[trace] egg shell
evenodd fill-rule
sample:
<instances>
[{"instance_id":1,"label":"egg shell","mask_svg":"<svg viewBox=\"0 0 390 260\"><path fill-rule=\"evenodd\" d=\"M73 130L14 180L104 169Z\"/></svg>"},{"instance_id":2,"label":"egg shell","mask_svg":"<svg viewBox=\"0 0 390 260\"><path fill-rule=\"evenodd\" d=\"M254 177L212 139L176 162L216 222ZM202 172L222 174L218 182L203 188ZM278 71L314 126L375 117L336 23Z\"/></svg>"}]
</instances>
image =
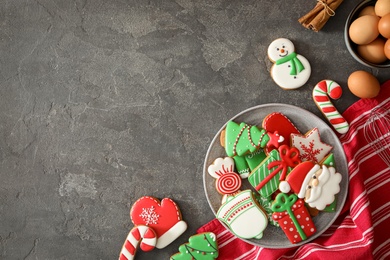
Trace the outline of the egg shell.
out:
<instances>
[{"instance_id":1,"label":"egg shell","mask_svg":"<svg viewBox=\"0 0 390 260\"><path fill-rule=\"evenodd\" d=\"M389 13L390 13L390 1L388 0L378 0L375 4L375 12L377 16L382 17Z\"/></svg>"},{"instance_id":2,"label":"egg shell","mask_svg":"<svg viewBox=\"0 0 390 260\"><path fill-rule=\"evenodd\" d=\"M387 39L390 38L390 13L380 18L378 25L378 29L380 34Z\"/></svg>"},{"instance_id":3,"label":"egg shell","mask_svg":"<svg viewBox=\"0 0 390 260\"><path fill-rule=\"evenodd\" d=\"M384 52L387 58L390 59L390 39L388 39L385 44L384 48Z\"/></svg>"},{"instance_id":4,"label":"egg shell","mask_svg":"<svg viewBox=\"0 0 390 260\"><path fill-rule=\"evenodd\" d=\"M379 64L384 62L388 59L387 58L384 51L385 41L385 40L379 37L378 38L371 42L365 45L358 45L357 47L357 51L360 56L364 59L372 63Z\"/></svg>"},{"instance_id":5,"label":"egg shell","mask_svg":"<svg viewBox=\"0 0 390 260\"><path fill-rule=\"evenodd\" d=\"M351 73L348 79L348 80L347 84L350 91L356 96L360 98L372 98L376 97L379 93L380 89L380 84L376 77L374 77L371 73L364 71L356 71L352 73Z\"/></svg>"},{"instance_id":6,"label":"egg shell","mask_svg":"<svg viewBox=\"0 0 390 260\"><path fill-rule=\"evenodd\" d=\"M360 12L358 16L359 17L366 15L371 15L376 16L375 9L375 7L373 6L368 6L364 8L360 11Z\"/></svg>"},{"instance_id":7,"label":"egg shell","mask_svg":"<svg viewBox=\"0 0 390 260\"><path fill-rule=\"evenodd\" d=\"M369 15L365 15L365 16L360 17L353 21L350 26L349 31L349 35L351 40L358 45L367 44L371 42L377 38L379 34L378 25L380 18L376 16Z\"/></svg>"}]
</instances>

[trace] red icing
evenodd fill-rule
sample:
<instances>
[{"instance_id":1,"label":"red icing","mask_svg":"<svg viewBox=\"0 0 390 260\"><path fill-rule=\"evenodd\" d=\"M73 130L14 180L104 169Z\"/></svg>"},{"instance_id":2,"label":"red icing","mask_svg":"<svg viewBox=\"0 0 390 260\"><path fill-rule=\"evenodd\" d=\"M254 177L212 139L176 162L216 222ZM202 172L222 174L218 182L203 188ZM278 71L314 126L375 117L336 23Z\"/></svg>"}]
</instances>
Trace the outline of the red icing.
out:
<instances>
[{"instance_id":1,"label":"red icing","mask_svg":"<svg viewBox=\"0 0 390 260\"><path fill-rule=\"evenodd\" d=\"M338 87L334 88L333 89L329 94L330 97L334 99L337 99L341 97L342 95L342 89L340 88L336 88Z\"/></svg>"},{"instance_id":2,"label":"red icing","mask_svg":"<svg viewBox=\"0 0 390 260\"><path fill-rule=\"evenodd\" d=\"M292 207L292 210L294 215L307 237L311 236L316 232L316 228L312 220L310 215L305 207L302 199L298 199ZM277 221L289 240L293 243L299 243L302 239L299 234L290 217L286 211L284 212L275 212L272 214L272 218Z\"/></svg>"},{"instance_id":3,"label":"red icing","mask_svg":"<svg viewBox=\"0 0 390 260\"><path fill-rule=\"evenodd\" d=\"M290 137L291 133L300 134L299 130L295 127L293 123L283 114L278 112L275 112L270 114L264 119L263 124L263 129L264 129L268 132L273 132L277 131L280 135L284 137L284 141L279 145L290 145Z\"/></svg>"},{"instance_id":4,"label":"red icing","mask_svg":"<svg viewBox=\"0 0 390 260\"><path fill-rule=\"evenodd\" d=\"M151 227L155 232L158 238L162 235L177 223L181 220L181 216L180 211L178 207L174 201L168 198L164 198L161 202L153 197L144 196L137 200L132 207L130 212L130 216L132 221L134 225L145 225Z\"/></svg>"},{"instance_id":5,"label":"red icing","mask_svg":"<svg viewBox=\"0 0 390 260\"><path fill-rule=\"evenodd\" d=\"M333 124L337 124L346 122L345 121L345 119L343 118L336 118L334 119L330 119L330 123Z\"/></svg>"},{"instance_id":6,"label":"red icing","mask_svg":"<svg viewBox=\"0 0 390 260\"><path fill-rule=\"evenodd\" d=\"M332 107L324 107L323 106L322 111L326 113L333 112L337 111L335 107L331 106Z\"/></svg>"},{"instance_id":7,"label":"red icing","mask_svg":"<svg viewBox=\"0 0 390 260\"><path fill-rule=\"evenodd\" d=\"M319 102L323 102L330 101L330 99L326 96L315 96L314 99L315 97L315 101Z\"/></svg>"},{"instance_id":8,"label":"red icing","mask_svg":"<svg viewBox=\"0 0 390 260\"><path fill-rule=\"evenodd\" d=\"M134 255L136 250L136 248L127 240L126 239L125 246L125 247L131 255ZM122 259L127 259L122 253L121 255L121 260L123 255L124 258Z\"/></svg>"}]
</instances>

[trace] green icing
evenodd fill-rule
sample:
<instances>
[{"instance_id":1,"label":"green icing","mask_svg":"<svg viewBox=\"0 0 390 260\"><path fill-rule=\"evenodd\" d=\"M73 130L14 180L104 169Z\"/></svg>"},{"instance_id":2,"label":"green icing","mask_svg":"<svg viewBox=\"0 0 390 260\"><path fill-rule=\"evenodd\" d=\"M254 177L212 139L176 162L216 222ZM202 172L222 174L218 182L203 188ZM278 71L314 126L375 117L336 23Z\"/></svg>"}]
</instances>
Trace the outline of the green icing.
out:
<instances>
[{"instance_id":1,"label":"green icing","mask_svg":"<svg viewBox=\"0 0 390 260\"><path fill-rule=\"evenodd\" d=\"M235 163L235 165L236 171L240 174L241 178L247 178L250 172L250 169L248 165L246 159L245 161L245 157L241 156L234 156L233 159Z\"/></svg>"},{"instance_id":2,"label":"green icing","mask_svg":"<svg viewBox=\"0 0 390 260\"><path fill-rule=\"evenodd\" d=\"M246 161L251 171L255 169L267 156L264 150L263 149L259 149L259 150L253 153L249 154L245 156Z\"/></svg>"},{"instance_id":3,"label":"green icing","mask_svg":"<svg viewBox=\"0 0 390 260\"><path fill-rule=\"evenodd\" d=\"M334 154L332 153L328 155L324 160L322 164L325 165L329 167L334 167L335 169L335 163Z\"/></svg>"},{"instance_id":4,"label":"green icing","mask_svg":"<svg viewBox=\"0 0 390 260\"><path fill-rule=\"evenodd\" d=\"M277 150L272 150L267 158L263 160L261 164L256 167L249 176L248 180L253 187L264 197L268 197L278 189L280 181L280 176L282 172L281 170L272 177L269 181L265 182L264 179L272 173L272 175L277 167L274 167L268 170L268 165L272 162L282 160ZM287 172L291 171L291 167L287 167ZM262 187L259 188L260 183Z\"/></svg>"},{"instance_id":5,"label":"green icing","mask_svg":"<svg viewBox=\"0 0 390 260\"><path fill-rule=\"evenodd\" d=\"M189 243L182 244L179 248L179 253L171 256L170 260L194 260L194 259L198 260L202 259L203 260L215 260L218 256L218 247L215 234L210 232L204 232L206 233L201 233L197 235L191 236L189 239Z\"/></svg>"},{"instance_id":6,"label":"green icing","mask_svg":"<svg viewBox=\"0 0 390 260\"><path fill-rule=\"evenodd\" d=\"M261 147L265 147L269 140L269 138L264 129L260 129L255 126L251 126L244 123L238 124L232 121L229 121L226 126L225 139L225 149L228 156L232 157L236 155L240 156L244 155L248 153L253 153Z\"/></svg>"}]
</instances>

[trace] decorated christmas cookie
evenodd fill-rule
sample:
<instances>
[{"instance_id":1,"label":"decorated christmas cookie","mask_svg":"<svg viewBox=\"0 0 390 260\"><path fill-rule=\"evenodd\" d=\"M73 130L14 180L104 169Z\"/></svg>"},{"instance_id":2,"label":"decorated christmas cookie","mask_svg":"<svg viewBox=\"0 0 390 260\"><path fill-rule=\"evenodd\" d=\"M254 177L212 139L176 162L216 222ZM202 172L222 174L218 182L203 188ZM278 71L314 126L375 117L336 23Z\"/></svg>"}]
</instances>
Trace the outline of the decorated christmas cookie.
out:
<instances>
[{"instance_id":1,"label":"decorated christmas cookie","mask_svg":"<svg viewBox=\"0 0 390 260\"><path fill-rule=\"evenodd\" d=\"M330 100L330 98L335 99L339 99L342 94L342 90L341 86L337 83L331 80L323 80L316 85L313 89L312 96L313 94L313 99L317 106L330 123L338 133L343 134L347 133L349 129L349 125L348 123L335 107Z\"/></svg>"},{"instance_id":2,"label":"decorated christmas cookie","mask_svg":"<svg viewBox=\"0 0 390 260\"><path fill-rule=\"evenodd\" d=\"M234 172L234 160L228 156L224 158L218 158L208 167L208 171L210 175L216 179L216 188L219 193L223 195L230 195L236 193L241 187L242 182L241 178L238 174Z\"/></svg>"},{"instance_id":3,"label":"decorated christmas cookie","mask_svg":"<svg viewBox=\"0 0 390 260\"><path fill-rule=\"evenodd\" d=\"M213 178L217 179L226 173L233 173L234 171L235 166L234 161L233 159L229 157L224 157L226 158L219 158L215 159L213 163L208 167L208 172Z\"/></svg>"},{"instance_id":4,"label":"decorated christmas cookie","mask_svg":"<svg viewBox=\"0 0 390 260\"><path fill-rule=\"evenodd\" d=\"M232 121L229 121L223 134L224 140L221 140L222 144L225 148L226 154L230 157L236 156L236 155L240 156L257 151L259 148L263 148L271 145L275 147L279 147L279 143L285 139L276 133L275 134L266 132L264 129L259 129L258 127L249 125L245 123L238 124Z\"/></svg>"},{"instance_id":5,"label":"decorated christmas cookie","mask_svg":"<svg viewBox=\"0 0 390 260\"><path fill-rule=\"evenodd\" d=\"M268 57L274 64L271 69L271 75L273 79L277 85L284 89L296 89L304 85L308 80L311 74L311 69L310 64L306 58L296 53L294 45L290 40L284 38L280 38L275 40L269 45L268 50Z\"/></svg>"},{"instance_id":6,"label":"decorated christmas cookie","mask_svg":"<svg viewBox=\"0 0 390 260\"><path fill-rule=\"evenodd\" d=\"M283 114L279 112L273 112L264 118L262 125L263 129L264 129L269 132L278 132L278 134L284 137L284 141L279 144L281 145L290 145L290 138L291 134L300 134L299 130L296 127L290 120L288 117Z\"/></svg>"},{"instance_id":7,"label":"decorated christmas cookie","mask_svg":"<svg viewBox=\"0 0 390 260\"><path fill-rule=\"evenodd\" d=\"M321 166L308 161L300 164L293 169L287 177L285 183L281 184L283 192L289 192L291 191L298 195L298 197L304 199L309 206L319 210L323 210L330 204L334 202L335 196L340 190L340 184L342 177L340 173L337 173L334 167L328 167L324 164ZM290 188L286 188L287 185Z\"/></svg>"},{"instance_id":8,"label":"decorated christmas cookie","mask_svg":"<svg viewBox=\"0 0 390 260\"><path fill-rule=\"evenodd\" d=\"M286 145L282 145L278 150L272 150L267 158L252 172L248 178L251 185L264 197L268 197L278 190L280 181L284 180L293 167L297 165L301 162L299 158L299 151L295 148L291 148Z\"/></svg>"},{"instance_id":9,"label":"decorated christmas cookie","mask_svg":"<svg viewBox=\"0 0 390 260\"><path fill-rule=\"evenodd\" d=\"M268 218L266 214L261 207L257 202L251 190L245 190L235 195L228 197L227 201L220 207L216 215L218 219L225 223L232 232L237 236L241 238L247 239L254 238L259 239L263 236L263 232L267 226L268 222Z\"/></svg>"},{"instance_id":10,"label":"decorated christmas cookie","mask_svg":"<svg viewBox=\"0 0 390 260\"><path fill-rule=\"evenodd\" d=\"M175 240L178 237L187 229L187 224L182 219L181 213L176 203L172 199L166 198L160 201L154 197L144 196L137 200L133 205L130 211L130 216L134 225L144 225L153 229L157 236L157 240L156 247L160 249L165 247Z\"/></svg>"},{"instance_id":11,"label":"decorated christmas cookie","mask_svg":"<svg viewBox=\"0 0 390 260\"><path fill-rule=\"evenodd\" d=\"M119 258L121 260L130 260L134 259L135 254L138 247L145 252L153 250L155 248L157 240L157 236L153 229L144 225L140 225L135 227L130 231L122 248Z\"/></svg>"},{"instance_id":12,"label":"decorated christmas cookie","mask_svg":"<svg viewBox=\"0 0 390 260\"><path fill-rule=\"evenodd\" d=\"M329 154L333 147L330 145L322 142L318 128L315 128L305 135L295 134L291 134L292 146L297 148L300 153L300 157L302 161L312 161L318 163L325 158L325 156Z\"/></svg>"},{"instance_id":13,"label":"decorated christmas cookie","mask_svg":"<svg viewBox=\"0 0 390 260\"><path fill-rule=\"evenodd\" d=\"M171 256L170 260L212 260L217 259L218 255L218 245L215 233L209 232L204 232L206 233L201 233L190 237L188 243L182 244L179 248L179 252Z\"/></svg>"},{"instance_id":14,"label":"decorated christmas cookie","mask_svg":"<svg viewBox=\"0 0 390 260\"><path fill-rule=\"evenodd\" d=\"M273 212L273 219L277 221L289 240L293 243L298 243L303 240L305 240L316 232L316 228L312 220L310 215L304 205L303 200L298 198L295 194L288 195L284 193L278 194L272 207Z\"/></svg>"},{"instance_id":15,"label":"decorated christmas cookie","mask_svg":"<svg viewBox=\"0 0 390 260\"><path fill-rule=\"evenodd\" d=\"M223 195L230 195L236 193L240 189L242 184L241 177L237 174L233 172L234 173L228 173L224 174L216 180L216 188L219 193Z\"/></svg>"}]
</instances>

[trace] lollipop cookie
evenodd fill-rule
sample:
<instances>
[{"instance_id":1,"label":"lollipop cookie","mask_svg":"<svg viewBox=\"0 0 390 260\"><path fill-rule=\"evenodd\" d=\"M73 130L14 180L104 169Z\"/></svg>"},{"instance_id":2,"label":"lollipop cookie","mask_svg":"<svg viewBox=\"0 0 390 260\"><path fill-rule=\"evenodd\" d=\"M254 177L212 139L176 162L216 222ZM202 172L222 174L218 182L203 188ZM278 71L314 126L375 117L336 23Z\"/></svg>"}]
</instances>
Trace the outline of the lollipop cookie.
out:
<instances>
[{"instance_id":1,"label":"lollipop cookie","mask_svg":"<svg viewBox=\"0 0 390 260\"><path fill-rule=\"evenodd\" d=\"M271 69L271 75L276 84L280 86L281 88L289 90L292 89L296 89L304 85L308 80L311 74L311 68L310 64L306 58L301 55L296 54L294 44L289 40L284 38L280 38L275 40L269 45L267 54L269 58L274 64Z\"/></svg>"}]
</instances>

